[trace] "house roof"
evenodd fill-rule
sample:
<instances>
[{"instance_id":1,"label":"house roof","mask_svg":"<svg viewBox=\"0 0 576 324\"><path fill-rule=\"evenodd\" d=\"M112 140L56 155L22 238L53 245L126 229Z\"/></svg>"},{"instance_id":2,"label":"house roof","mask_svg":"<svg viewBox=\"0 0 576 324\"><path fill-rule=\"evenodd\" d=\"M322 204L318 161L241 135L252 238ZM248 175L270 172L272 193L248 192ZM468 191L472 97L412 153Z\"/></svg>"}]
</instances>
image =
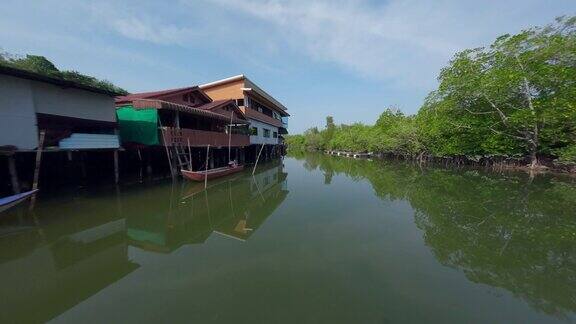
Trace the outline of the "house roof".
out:
<instances>
[{"instance_id":1,"label":"house roof","mask_svg":"<svg viewBox=\"0 0 576 324\"><path fill-rule=\"evenodd\" d=\"M246 81L242 90L245 92L255 91L259 95L263 97L279 108L284 111L288 109L281 103L265 91L259 87L253 82L248 78L243 74L235 76L219 80L204 84L199 86L202 89L206 89L225 84L242 80Z\"/></svg>"},{"instance_id":2,"label":"house roof","mask_svg":"<svg viewBox=\"0 0 576 324\"><path fill-rule=\"evenodd\" d=\"M25 70L0 65L0 74L36 81L47 83L59 86L63 88L72 88L79 89L91 92L105 95L113 97L120 95L120 93L103 89L97 87L86 85L82 83L49 76Z\"/></svg>"},{"instance_id":3,"label":"house roof","mask_svg":"<svg viewBox=\"0 0 576 324\"><path fill-rule=\"evenodd\" d=\"M116 100L117 103L123 103L132 101L138 99L159 99L160 97L191 91L198 91L209 103L213 100L207 95L197 86L191 86L193 87L188 87L169 89L157 91L137 93L117 97Z\"/></svg>"},{"instance_id":4,"label":"house roof","mask_svg":"<svg viewBox=\"0 0 576 324\"><path fill-rule=\"evenodd\" d=\"M211 118L228 122L230 121L230 117L219 113L213 112L208 109L203 109L199 107L194 107L161 100L151 99L136 99L131 101L134 109L165 109L178 111L204 117ZM247 121L242 114L242 118L233 117L232 122L236 124L247 124Z\"/></svg>"},{"instance_id":5,"label":"house roof","mask_svg":"<svg viewBox=\"0 0 576 324\"><path fill-rule=\"evenodd\" d=\"M235 104L234 100L230 99L226 99L222 100L216 100L197 107L197 108L201 109L210 110L220 107L230 104L234 103Z\"/></svg>"},{"instance_id":6,"label":"house roof","mask_svg":"<svg viewBox=\"0 0 576 324\"><path fill-rule=\"evenodd\" d=\"M234 100L230 99L225 99L223 100L218 100L196 107L199 109L207 110L211 111L217 108L226 106L231 105L233 106L235 111L238 112L245 120L245 113L239 108ZM221 114L223 113L218 113Z\"/></svg>"}]
</instances>

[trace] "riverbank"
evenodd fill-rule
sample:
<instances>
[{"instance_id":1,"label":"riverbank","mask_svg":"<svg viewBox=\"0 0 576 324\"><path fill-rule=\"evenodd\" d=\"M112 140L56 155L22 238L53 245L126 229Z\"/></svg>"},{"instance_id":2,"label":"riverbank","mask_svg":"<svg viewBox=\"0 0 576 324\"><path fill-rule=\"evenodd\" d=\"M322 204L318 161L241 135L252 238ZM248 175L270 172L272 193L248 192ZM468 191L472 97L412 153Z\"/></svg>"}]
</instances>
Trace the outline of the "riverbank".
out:
<instances>
[{"instance_id":1,"label":"riverbank","mask_svg":"<svg viewBox=\"0 0 576 324\"><path fill-rule=\"evenodd\" d=\"M529 173L552 173L567 174L572 176L576 176L576 164L557 164L552 157L538 157L539 164L535 169L530 163L530 157L518 157L496 156L485 157L481 156L477 157L458 156L440 157L427 154L411 155L405 155L387 152L360 152L329 150L323 151L314 151L310 150L306 152L321 152L325 154L354 158L375 158L393 160L401 160L415 163L420 165L443 166L441 167L452 168L471 167L475 168L490 169L496 171L502 171L506 170L521 171ZM289 148L289 152L299 151L304 152L304 150L294 150Z\"/></svg>"}]
</instances>

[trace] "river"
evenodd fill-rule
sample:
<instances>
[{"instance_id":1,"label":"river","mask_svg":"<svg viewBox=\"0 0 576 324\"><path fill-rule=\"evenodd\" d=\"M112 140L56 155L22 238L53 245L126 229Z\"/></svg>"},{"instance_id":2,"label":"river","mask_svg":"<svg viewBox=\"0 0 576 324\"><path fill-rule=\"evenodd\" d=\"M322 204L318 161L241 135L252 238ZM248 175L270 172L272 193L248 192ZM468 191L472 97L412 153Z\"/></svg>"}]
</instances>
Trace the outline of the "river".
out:
<instances>
[{"instance_id":1,"label":"river","mask_svg":"<svg viewBox=\"0 0 576 324\"><path fill-rule=\"evenodd\" d=\"M393 323L401 322L498 323L576 322L576 182L572 179L549 175L530 177L523 173L498 173L475 170L453 170L377 160L360 160L316 154L298 154L281 162L259 166L254 177L249 170L239 175L209 182L209 190L203 190L203 184L164 180L42 193L32 213L25 204L0 215L0 322L85 322L312 323Z\"/></svg>"}]
</instances>

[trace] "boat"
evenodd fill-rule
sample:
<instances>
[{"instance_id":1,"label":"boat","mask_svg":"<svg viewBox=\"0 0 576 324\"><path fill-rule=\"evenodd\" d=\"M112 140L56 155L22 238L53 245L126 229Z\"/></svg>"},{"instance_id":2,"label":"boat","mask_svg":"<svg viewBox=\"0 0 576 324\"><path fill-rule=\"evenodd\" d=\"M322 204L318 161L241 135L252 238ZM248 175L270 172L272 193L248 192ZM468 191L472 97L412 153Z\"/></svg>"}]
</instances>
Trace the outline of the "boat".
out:
<instances>
[{"instance_id":1,"label":"boat","mask_svg":"<svg viewBox=\"0 0 576 324\"><path fill-rule=\"evenodd\" d=\"M244 169L244 165L232 165L234 166L229 166L200 171L193 171L181 169L181 173L183 177L189 180L201 182L201 181L205 181L206 177L209 180L225 176L239 172Z\"/></svg>"},{"instance_id":2,"label":"boat","mask_svg":"<svg viewBox=\"0 0 576 324\"><path fill-rule=\"evenodd\" d=\"M0 212L2 212L22 202L33 195L39 190L37 189L30 191L10 196L4 198L0 198Z\"/></svg>"}]
</instances>

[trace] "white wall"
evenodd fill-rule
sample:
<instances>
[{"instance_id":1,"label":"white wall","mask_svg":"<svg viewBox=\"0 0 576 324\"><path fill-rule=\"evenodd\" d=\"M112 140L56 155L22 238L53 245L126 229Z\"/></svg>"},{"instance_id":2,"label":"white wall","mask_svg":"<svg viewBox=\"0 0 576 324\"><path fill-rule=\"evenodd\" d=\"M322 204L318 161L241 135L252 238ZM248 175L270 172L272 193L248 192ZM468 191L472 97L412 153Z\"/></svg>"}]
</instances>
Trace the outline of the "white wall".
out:
<instances>
[{"instance_id":1,"label":"white wall","mask_svg":"<svg viewBox=\"0 0 576 324\"><path fill-rule=\"evenodd\" d=\"M0 146L8 145L15 146L21 150L35 149L38 145L38 135L36 113L41 113L78 118L112 122L116 122L114 99L109 96L72 88L64 88L51 84L4 75L0 75Z\"/></svg>"},{"instance_id":2,"label":"white wall","mask_svg":"<svg viewBox=\"0 0 576 324\"><path fill-rule=\"evenodd\" d=\"M112 122L116 122L116 115L114 103L114 99L109 96L72 88L63 88L50 84L35 81L31 81L33 91L35 107L37 113L42 113L63 116L78 118Z\"/></svg>"},{"instance_id":3,"label":"white wall","mask_svg":"<svg viewBox=\"0 0 576 324\"><path fill-rule=\"evenodd\" d=\"M4 75L0 75L0 146L9 145L15 146L22 150L31 149L35 149L38 145L38 134L36 124L36 117L34 107L33 96L31 86L31 81L23 79Z\"/></svg>"},{"instance_id":4,"label":"white wall","mask_svg":"<svg viewBox=\"0 0 576 324\"><path fill-rule=\"evenodd\" d=\"M278 127L273 126L253 119L248 119L250 123L250 128L254 127L258 127L258 136L250 136L250 144L278 144L278 138L273 138L273 132L278 132ZM264 128L271 130L269 139L264 137Z\"/></svg>"}]
</instances>

